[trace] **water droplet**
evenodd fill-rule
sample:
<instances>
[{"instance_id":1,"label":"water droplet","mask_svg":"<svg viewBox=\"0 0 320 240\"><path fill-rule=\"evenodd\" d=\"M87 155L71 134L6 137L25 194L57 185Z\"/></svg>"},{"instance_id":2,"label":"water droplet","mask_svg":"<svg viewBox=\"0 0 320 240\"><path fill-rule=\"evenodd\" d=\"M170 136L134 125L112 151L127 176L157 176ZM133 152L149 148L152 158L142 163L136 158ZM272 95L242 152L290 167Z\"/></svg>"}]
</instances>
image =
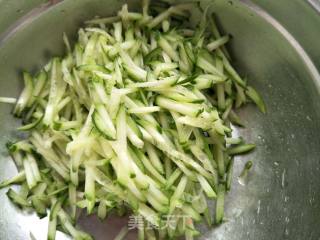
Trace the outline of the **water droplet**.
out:
<instances>
[{"instance_id":1,"label":"water droplet","mask_svg":"<svg viewBox=\"0 0 320 240\"><path fill-rule=\"evenodd\" d=\"M282 173L281 181L281 185L283 189L285 186L285 180L286 170L284 169Z\"/></svg>"},{"instance_id":2,"label":"water droplet","mask_svg":"<svg viewBox=\"0 0 320 240\"><path fill-rule=\"evenodd\" d=\"M285 231L285 235L288 236L289 235L289 231L286 227Z\"/></svg>"},{"instance_id":3,"label":"water droplet","mask_svg":"<svg viewBox=\"0 0 320 240\"><path fill-rule=\"evenodd\" d=\"M307 115L306 118L307 120L312 121L311 117Z\"/></svg>"},{"instance_id":4,"label":"water droplet","mask_svg":"<svg viewBox=\"0 0 320 240\"><path fill-rule=\"evenodd\" d=\"M261 200L259 200L258 203L257 211L257 215L259 215L260 211L261 204Z\"/></svg>"},{"instance_id":5,"label":"water droplet","mask_svg":"<svg viewBox=\"0 0 320 240\"><path fill-rule=\"evenodd\" d=\"M291 134L291 138L294 139L295 138L295 134Z\"/></svg>"},{"instance_id":6,"label":"water droplet","mask_svg":"<svg viewBox=\"0 0 320 240\"><path fill-rule=\"evenodd\" d=\"M274 164L275 166L279 166L279 162L277 161L275 161Z\"/></svg>"},{"instance_id":7,"label":"water droplet","mask_svg":"<svg viewBox=\"0 0 320 240\"><path fill-rule=\"evenodd\" d=\"M287 202L289 201L289 196L285 196L284 201Z\"/></svg>"},{"instance_id":8,"label":"water droplet","mask_svg":"<svg viewBox=\"0 0 320 240\"><path fill-rule=\"evenodd\" d=\"M289 223L290 222L290 218L288 217L286 217L285 220L286 223Z\"/></svg>"},{"instance_id":9,"label":"water droplet","mask_svg":"<svg viewBox=\"0 0 320 240\"><path fill-rule=\"evenodd\" d=\"M240 185L245 186L246 184L246 178L244 177L238 177L238 181Z\"/></svg>"}]
</instances>

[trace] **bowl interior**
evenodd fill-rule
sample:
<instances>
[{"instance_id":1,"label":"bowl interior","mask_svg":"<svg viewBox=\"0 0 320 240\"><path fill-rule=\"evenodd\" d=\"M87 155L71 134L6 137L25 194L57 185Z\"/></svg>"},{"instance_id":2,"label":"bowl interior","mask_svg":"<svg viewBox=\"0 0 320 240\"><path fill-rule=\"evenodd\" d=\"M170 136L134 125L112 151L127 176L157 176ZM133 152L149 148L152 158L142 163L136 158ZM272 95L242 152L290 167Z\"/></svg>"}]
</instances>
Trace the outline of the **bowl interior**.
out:
<instances>
[{"instance_id":1,"label":"bowl interior","mask_svg":"<svg viewBox=\"0 0 320 240\"><path fill-rule=\"evenodd\" d=\"M244 137L247 141L257 143L257 150L251 154L236 158L232 191L227 195L226 208L227 223L209 230L204 226L199 226L204 234L202 239L316 239L320 236L319 219L320 199L319 187L320 183L320 140L319 136L320 122L319 79L312 72L292 39L271 19L260 10L245 1L244 3L221 0L215 0L212 9L216 14L223 33L231 33L233 38L228 47L233 57L235 66L262 95L267 105L267 114L261 114L256 107L249 105L239 111L247 128L233 130ZM45 7L36 10L14 26L0 41L0 96L18 96L22 86L21 70L36 72L50 57L63 54L62 32L66 32L71 39L75 39L77 31L83 21L96 15L107 16L114 14L124 2L115 0L66 0L49 8ZM23 213L11 204L5 194L5 190L0 190L0 239L27 239L30 231L38 239L45 239L47 226L46 219L39 220L36 216L29 213ZM16 170L6 151L5 143L20 136L15 130L20 121L10 116L11 106L0 104L0 180L14 175ZM95 217L82 216L79 223L83 229L93 234L97 240L112 239L121 225L125 224L125 219L113 218L104 223L99 222ZM249 176L249 180L246 186L241 186L236 180L246 160L253 160L254 167ZM128 1L131 9L139 9L139 1ZM190 22L200 16L195 12ZM59 234L57 239L65 239L64 234ZM203 6L211 1L202 1ZM128 239L134 239L133 233Z\"/></svg>"}]
</instances>

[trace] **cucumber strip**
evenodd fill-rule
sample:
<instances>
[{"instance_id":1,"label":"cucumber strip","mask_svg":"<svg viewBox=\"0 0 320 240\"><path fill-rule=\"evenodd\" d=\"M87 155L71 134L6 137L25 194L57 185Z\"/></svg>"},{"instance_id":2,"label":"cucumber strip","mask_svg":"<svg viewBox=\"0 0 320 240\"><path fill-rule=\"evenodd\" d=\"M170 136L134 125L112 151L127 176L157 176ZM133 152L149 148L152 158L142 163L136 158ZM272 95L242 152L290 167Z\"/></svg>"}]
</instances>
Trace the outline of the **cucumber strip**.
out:
<instances>
[{"instance_id":1,"label":"cucumber strip","mask_svg":"<svg viewBox=\"0 0 320 240\"><path fill-rule=\"evenodd\" d=\"M224 176L225 172L225 167L224 160L223 151L220 145L215 145L214 150L214 157L216 161L218 168L219 177L220 176ZM229 152L228 153L229 155Z\"/></svg>"},{"instance_id":2,"label":"cucumber strip","mask_svg":"<svg viewBox=\"0 0 320 240\"><path fill-rule=\"evenodd\" d=\"M150 143L146 143L145 146L146 151L152 164L157 170L159 173L164 174L164 170L163 165L158 156L160 154L158 154L156 149Z\"/></svg>"},{"instance_id":3,"label":"cucumber strip","mask_svg":"<svg viewBox=\"0 0 320 240\"><path fill-rule=\"evenodd\" d=\"M237 91L236 96L235 107L238 108L246 102L246 96L243 88L237 84L235 84L236 90Z\"/></svg>"},{"instance_id":4,"label":"cucumber strip","mask_svg":"<svg viewBox=\"0 0 320 240\"><path fill-rule=\"evenodd\" d=\"M57 201L52 205L49 217L48 234L47 238L49 239L47 240L55 240L56 234L57 220L57 216L58 212L61 208L61 202L59 201Z\"/></svg>"},{"instance_id":5,"label":"cucumber strip","mask_svg":"<svg viewBox=\"0 0 320 240\"><path fill-rule=\"evenodd\" d=\"M114 36L116 41L118 42L122 42L122 23L120 22L115 22L114 24L113 22L114 32Z\"/></svg>"},{"instance_id":6,"label":"cucumber strip","mask_svg":"<svg viewBox=\"0 0 320 240\"><path fill-rule=\"evenodd\" d=\"M33 173L32 166L31 168L31 164L26 157L25 159L24 157L23 162L24 170L26 175L26 179L28 186L30 189L34 187L37 183L37 181Z\"/></svg>"},{"instance_id":7,"label":"cucumber strip","mask_svg":"<svg viewBox=\"0 0 320 240\"><path fill-rule=\"evenodd\" d=\"M147 199L151 206L161 214L165 214L168 213L169 209L170 208L166 205L161 204L163 203L158 202L157 198L150 194L148 194Z\"/></svg>"},{"instance_id":8,"label":"cucumber strip","mask_svg":"<svg viewBox=\"0 0 320 240\"><path fill-rule=\"evenodd\" d=\"M170 200L170 204L169 211L170 215L173 212L176 207L177 203L181 197L186 187L188 182L188 178L184 176L183 176L180 181L177 187Z\"/></svg>"},{"instance_id":9,"label":"cucumber strip","mask_svg":"<svg viewBox=\"0 0 320 240\"><path fill-rule=\"evenodd\" d=\"M96 106L96 109L92 115L92 120L93 124L96 128L106 139L111 140L115 140L116 138L116 130L106 109L103 105L100 105Z\"/></svg>"},{"instance_id":10,"label":"cucumber strip","mask_svg":"<svg viewBox=\"0 0 320 240\"><path fill-rule=\"evenodd\" d=\"M236 138L226 138L226 144L235 145L241 144L243 143L243 139L240 137Z\"/></svg>"},{"instance_id":11,"label":"cucumber strip","mask_svg":"<svg viewBox=\"0 0 320 240\"><path fill-rule=\"evenodd\" d=\"M142 114L149 113L158 112L160 111L160 107L156 106L151 106L147 107L143 107L131 108L128 110L128 113L133 114Z\"/></svg>"},{"instance_id":12,"label":"cucumber strip","mask_svg":"<svg viewBox=\"0 0 320 240\"><path fill-rule=\"evenodd\" d=\"M246 183L248 175L249 170L251 169L253 165L252 161L247 161L245 165L238 178L238 182L242 185L246 185Z\"/></svg>"},{"instance_id":13,"label":"cucumber strip","mask_svg":"<svg viewBox=\"0 0 320 240\"><path fill-rule=\"evenodd\" d=\"M247 153L253 150L256 146L255 144L241 144L234 147L231 147L227 149L227 153L230 155L237 155Z\"/></svg>"},{"instance_id":14,"label":"cucumber strip","mask_svg":"<svg viewBox=\"0 0 320 240\"><path fill-rule=\"evenodd\" d=\"M216 211L215 220L216 224L218 224L222 223L224 215L224 207L225 189L225 185L223 184L219 184L217 194L216 207Z\"/></svg>"},{"instance_id":15,"label":"cucumber strip","mask_svg":"<svg viewBox=\"0 0 320 240\"><path fill-rule=\"evenodd\" d=\"M145 240L145 223L142 216L138 215L137 218L138 220L139 218L138 233L138 240ZM147 0L143 0L145 1Z\"/></svg>"},{"instance_id":16,"label":"cucumber strip","mask_svg":"<svg viewBox=\"0 0 320 240\"><path fill-rule=\"evenodd\" d=\"M170 189L173 184L174 186L175 181L181 176L182 172L178 167L170 176L171 177L167 178L166 189Z\"/></svg>"},{"instance_id":17,"label":"cucumber strip","mask_svg":"<svg viewBox=\"0 0 320 240\"><path fill-rule=\"evenodd\" d=\"M31 202L32 206L35 210L37 214L40 218L43 218L47 216L46 207L45 203L38 197L36 196L32 196L31 198Z\"/></svg>"},{"instance_id":18,"label":"cucumber strip","mask_svg":"<svg viewBox=\"0 0 320 240\"><path fill-rule=\"evenodd\" d=\"M253 88L249 86L248 86L245 92L248 97L252 99L253 102L257 105L259 109L262 113L266 113L266 108L265 104L263 100L256 90Z\"/></svg>"},{"instance_id":19,"label":"cucumber strip","mask_svg":"<svg viewBox=\"0 0 320 240\"><path fill-rule=\"evenodd\" d=\"M166 90L168 91L163 91L159 92L162 93L160 94L168 98L179 102L192 103L202 103L203 101L202 99L201 101L194 96L186 96L182 94L175 92L169 89Z\"/></svg>"},{"instance_id":20,"label":"cucumber strip","mask_svg":"<svg viewBox=\"0 0 320 240\"><path fill-rule=\"evenodd\" d=\"M134 88L120 89L113 88L111 92L111 95L109 99L108 106L108 112L109 112L112 119L115 119L117 115L123 96L132 93L136 91Z\"/></svg>"},{"instance_id":21,"label":"cucumber strip","mask_svg":"<svg viewBox=\"0 0 320 240\"><path fill-rule=\"evenodd\" d=\"M60 209L57 214L61 224L74 239L92 239L90 236L75 229L72 224L68 217L68 215L61 209Z\"/></svg>"},{"instance_id":22,"label":"cucumber strip","mask_svg":"<svg viewBox=\"0 0 320 240\"><path fill-rule=\"evenodd\" d=\"M96 168L94 168L92 169L93 173L94 177L95 177L95 181L104 187L104 191L105 189L106 191L114 194L123 200L124 198L122 190L119 186L115 185L112 184L112 182L103 172Z\"/></svg>"},{"instance_id":23,"label":"cucumber strip","mask_svg":"<svg viewBox=\"0 0 320 240\"><path fill-rule=\"evenodd\" d=\"M140 149L143 148L144 144L144 142L142 140L131 127L131 126L128 125L127 128L127 134L128 138L132 144L136 147ZM139 128L137 128L139 131L140 132Z\"/></svg>"},{"instance_id":24,"label":"cucumber strip","mask_svg":"<svg viewBox=\"0 0 320 240\"><path fill-rule=\"evenodd\" d=\"M154 74L157 78L160 74L164 73L167 73L178 68L178 64L174 63L157 63L155 68L154 69Z\"/></svg>"},{"instance_id":25,"label":"cucumber strip","mask_svg":"<svg viewBox=\"0 0 320 240\"><path fill-rule=\"evenodd\" d=\"M194 85L197 89L201 90L210 88L214 85L222 82L226 79L219 76L214 75L204 74L205 75L200 75L194 79L195 85Z\"/></svg>"},{"instance_id":26,"label":"cucumber strip","mask_svg":"<svg viewBox=\"0 0 320 240\"><path fill-rule=\"evenodd\" d=\"M107 214L107 207L105 201L100 201L98 208L97 213L98 218L102 221L106 218Z\"/></svg>"},{"instance_id":27,"label":"cucumber strip","mask_svg":"<svg viewBox=\"0 0 320 240\"><path fill-rule=\"evenodd\" d=\"M209 18L211 30L214 37L217 39L221 38L221 35L218 29L217 25L215 21L215 17L214 14L212 14L210 20ZM221 50L228 59L232 59L231 58L225 46L223 46L225 45L221 46Z\"/></svg>"},{"instance_id":28,"label":"cucumber strip","mask_svg":"<svg viewBox=\"0 0 320 240\"><path fill-rule=\"evenodd\" d=\"M213 126L213 121L206 121L206 119L201 117L197 117L183 116L184 117L179 117L177 120L178 123L183 124L194 127L203 129L204 130L208 130L212 128Z\"/></svg>"},{"instance_id":29,"label":"cucumber strip","mask_svg":"<svg viewBox=\"0 0 320 240\"><path fill-rule=\"evenodd\" d=\"M69 172L67 168L56 160L54 156L47 150L43 148L43 146L39 145L41 144L35 141L36 140L31 139L31 142L35 145L36 151L44 157L44 159L47 163L50 166L66 180L69 180L70 176L69 177Z\"/></svg>"},{"instance_id":30,"label":"cucumber strip","mask_svg":"<svg viewBox=\"0 0 320 240\"><path fill-rule=\"evenodd\" d=\"M93 212L93 208L94 208L96 200L95 199L95 181L92 170L91 169L89 166L86 166L85 171L85 195L87 202L87 213L90 214Z\"/></svg>"},{"instance_id":31,"label":"cucumber strip","mask_svg":"<svg viewBox=\"0 0 320 240\"><path fill-rule=\"evenodd\" d=\"M29 207L31 206L30 203L27 201L28 200L14 191L15 190L9 189L6 194L7 194L7 195L11 201L21 207Z\"/></svg>"},{"instance_id":32,"label":"cucumber strip","mask_svg":"<svg viewBox=\"0 0 320 240\"><path fill-rule=\"evenodd\" d=\"M223 57L223 61L224 67L228 73L229 73L232 78L231 79L233 80L242 87L246 88L246 82L243 80L232 66L226 57Z\"/></svg>"},{"instance_id":33,"label":"cucumber strip","mask_svg":"<svg viewBox=\"0 0 320 240\"><path fill-rule=\"evenodd\" d=\"M30 74L26 72L23 73L24 84L25 86L16 103L16 105L13 111L13 113L17 116L21 116L22 112L23 111L24 111L27 106L29 101L31 101L33 92L33 88L34 88L33 84L33 80Z\"/></svg>"},{"instance_id":34,"label":"cucumber strip","mask_svg":"<svg viewBox=\"0 0 320 240\"><path fill-rule=\"evenodd\" d=\"M0 189L1 189L14 184L18 184L25 181L26 179L26 175L24 170L21 171L15 176L10 179L2 181L0 184Z\"/></svg>"},{"instance_id":35,"label":"cucumber strip","mask_svg":"<svg viewBox=\"0 0 320 240\"><path fill-rule=\"evenodd\" d=\"M43 114L42 116L33 122L25 125L21 127L17 128L17 130L22 131L28 131L35 128L40 124L43 119Z\"/></svg>"},{"instance_id":36,"label":"cucumber strip","mask_svg":"<svg viewBox=\"0 0 320 240\"><path fill-rule=\"evenodd\" d=\"M230 36L228 35L221 37L213 41L208 44L207 43L207 48L209 51L213 51L227 43L230 39Z\"/></svg>"},{"instance_id":37,"label":"cucumber strip","mask_svg":"<svg viewBox=\"0 0 320 240\"><path fill-rule=\"evenodd\" d=\"M146 81L147 73L145 70L136 65L128 54L121 49L119 52L122 60L124 64L123 67L125 68L129 75L130 75L135 79L139 81Z\"/></svg>"},{"instance_id":38,"label":"cucumber strip","mask_svg":"<svg viewBox=\"0 0 320 240\"><path fill-rule=\"evenodd\" d=\"M6 97L0 97L0 103L5 103L14 104L18 101L17 100L16 98Z\"/></svg>"},{"instance_id":39,"label":"cucumber strip","mask_svg":"<svg viewBox=\"0 0 320 240\"><path fill-rule=\"evenodd\" d=\"M225 110L222 115L222 120L224 120L224 121L228 118L230 113L233 106L233 101L229 98L228 98L225 104Z\"/></svg>"},{"instance_id":40,"label":"cucumber strip","mask_svg":"<svg viewBox=\"0 0 320 240\"><path fill-rule=\"evenodd\" d=\"M66 130L79 128L81 126L81 122L77 121L69 121L59 122L55 121L53 124L53 129L56 130L66 131Z\"/></svg>"},{"instance_id":41,"label":"cucumber strip","mask_svg":"<svg viewBox=\"0 0 320 240\"><path fill-rule=\"evenodd\" d=\"M184 103L180 103L164 97L160 96L159 95L156 99L156 104L161 107L167 109L171 111L179 112L179 113L193 117L197 116L203 110L202 106L198 104Z\"/></svg>"},{"instance_id":42,"label":"cucumber strip","mask_svg":"<svg viewBox=\"0 0 320 240\"><path fill-rule=\"evenodd\" d=\"M164 205L168 205L169 204L169 200L167 196L158 188L154 185L156 184L150 184L149 188L148 191L149 189L149 194L150 194L157 199L160 203Z\"/></svg>"},{"instance_id":43,"label":"cucumber strip","mask_svg":"<svg viewBox=\"0 0 320 240\"><path fill-rule=\"evenodd\" d=\"M52 61L52 66L50 74L50 90L48 104L47 104L43 120L43 124L46 126L51 126L53 122L57 112L57 106L64 93L66 85L66 83L62 80L61 63L60 59L56 58L55 57Z\"/></svg>"},{"instance_id":44,"label":"cucumber strip","mask_svg":"<svg viewBox=\"0 0 320 240\"><path fill-rule=\"evenodd\" d=\"M141 170L142 173L145 173L145 167L139 156L138 158L138 153L137 155L135 149L131 148L133 147L129 147L128 149L130 156L135 163L137 167ZM145 187L147 188L149 185L149 184ZM137 173L137 170L134 172Z\"/></svg>"},{"instance_id":45,"label":"cucumber strip","mask_svg":"<svg viewBox=\"0 0 320 240\"><path fill-rule=\"evenodd\" d=\"M43 196L48 186L48 184L44 182L37 184L37 186L32 189L32 194L33 192L34 196L40 197ZM46 178L45 182L47 180ZM46 174L45 172L44 174Z\"/></svg>"},{"instance_id":46,"label":"cucumber strip","mask_svg":"<svg viewBox=\"0 0 320 240\"><path fill-rule=\"evenodd\" d=\"M103 18L99 18L86 21L85 20L85 24L91 24L95 25L102 24L114 24L112 23L116 22L120 20L120 17L118 16L113 16L111 17Z\"/></svg>"},{"instance_id":47,"label":"cucumber strip","mask_svg":"<svg viewBox=\"0 0 320 240\"><path fill-rule=\"evenodd\" d=\"M159 56L162 51L163 50L159 47L156 47L156 48L149 52L144 58L144 62L147 66L149 64Z\"/></svg>"},{"instance_id":48,"label":"cucumber strip","mask_svg":"<svg viewBox=\"0 0 320 240\"><path fill-rule=\"evenodd\" d=\"M178 121L180 117L178 116L180 115L172 111L170 112L175 122L176 128L177 128L178 136L180 143L184 144L187 143L192 133L192 128L189 127L182 124Z\"/></svg>"},{"instance_id":49,"label":"cucumber strip","mask_svg":"<svg viewBox=\"0 0 320 240\"><path fill-rule=\"evenodd\" d=\"M179 56L176 50L174 50L170 44L164 37L160 36L159 35L158 44L163 50L173 61L178 62L179 60ZM172 64L171 68L173 69L177 67L177 64ZM163 66L162 68L164 68ZM156 75L158 75L157 73Z\"/></svg>"},{"instance_id":50,"label":"cucumber strip","mask_svg":"<svg viewBox=\"0 0 320 240\"><path fill-rule=\"evenodd\" d=\"M69 183L69 189L68 187L69 192L68 190L69 195L68 199L71 210L70 211L70 215L73 220L75 220L76 216L76 206L77 198L76 193L77 195L76 186L71 183Z\"/></svg>"},{"instance_id":51,"label":"cucumber strip","mask_svg":"<svg viewBox=\"0 0 320 240\"><path fill-rule=\"evenodd\" d=\"M68 188L69 187L66 186L62 187L53 191L48 194L48 196L53 196L58 194L68 189Z\"/></svg>"},{"instance_id":52,"label":"cucumber strip","mask_svg":"<svg viewBox=\"0 0 320 240\"><path fill-rule=\"evenodd\" d=\"M192 159L187 155L183 153L177 151L171 148L166 145L161 144L163 143L158 143L157 147L163 151L167 156L177 163L181 161L182 162L186 165L191 167L196 171L203 175L204 176L209 179L212 179L212 177L210 173L206 171L203 167ZM184 169L181 169L181 170L185 172Z\"/></svg>"},{"instance_id":53,"label":"cucumber strip","mask_svg":"<svg viewBox=\"0 0 320 240\"><path fill-rule=\"evenodd\" d=\"M197 175L198 180L202 188L206 194L208 198L216 198L217 196L215 192L207 181L203 176L199 175Z\"/></svg>"},{"instance_id":54,"label":"cucumber strip","mask_svg":"<svg viewBox=\"0 0 320 240\"><path fill-rule=\"evenodd\" d=\"M142 203L139 203L138 212L141 215L149 222L155 226L158 227L160 226L160 220L156 212L146 205Z\"/></svg>"},{"instance_id":55,"label":"cucumber strip","mask_svg":"<svg viewBox=\"0 0 320 240\"><path fill-rule=\"evenodd\" d=\"M138 201L145 202L146 202L146 198L144 194L140 191L134 182L131 179L127 181L127 185L126 183L128 189Z\"/></svg>"},{"instance_id":56,"label":"cucumber strip","mask_svg":"<svg viewBox=\"0 0 320 240\"><path fill-rule=\"evenodd\" d=\"M149 158L149 160L141 151L137 150L135 152L143 164L146 170L150 172L160 183L164 185L166 182L165 178L160 174L164 171L161 169L160 168L160 172L156 167L155 168L153 163L150 159L150 155ZM154 160L152 161L158 161L156 160L152 159ZM161 170L163 171L161 173ZM150 152L150 149L149 150Z\"/></svg>"},{"instance_id":57,"label":"cucumber strip","mask_svg":"<svg viewBox=\"0 0 320 240\"><path fill-rule=\"evenodd\" d=\"M163 21L168 18L169 18L172 13L172 7L170 8L165 11L161 13L156 17L151 20L148 24L149 25L147 25L149 29L151 29L155 27Z\"/></svg>"},{"instance_id":58,"label":"cucumber strip","mask_svg":"<svg viewBox=\"0 0 320 240\"><path fill-rule=\"evenodd\" d=\"M124 228L123 226L117 235L114 239L115 240L121 240L125 239L127 234L128 234L129 230L127 226L124 226Z\"/></svg>"},{"instance_id":59,"label":"cucumber strip","mask_svg":"<svg viewBox=\"0 0 320 240\"><path fill-rule=\"evenodd\" d=\"M164 157L164 162L165 174L167 180L171 175L173 171L172 161L167 157Z\"/></svg>"},{"instance_id":60,"label":"cucumber strip","mask_svg":"<svg viewBox=\"0 0 320 240\"><path fill-rule=\"evenodd\" d=\"M232 180L233 170L234 160L232 157L229 163L227 171L226 186L226 190L229 191L230 191L231 187Z\"/></svg>"},{"instance_id":61,"label":"cucumber strip","mask_svg":"<svg viewBox=\"0 0 320 240\"><path fill-rule=\"evenodd\" d=\"M168 31L170 28L170 22L168 20L164 20L162 23L162 26L163 32L168 32Z\"/></svg>"},{"instance_id":62,"label":"cucumber strip","mask_svg":"<svg viewBox=\"0 0 320 240\"><path fill-rule=\"evenodd\" d=\"M220 76L220 77L225 78L225 77L215 66L213 62L213 59L211 55L206 50L202 49L201 49L198 54L197 58L197 62L196 63L198 67L209 73Z\"/></svg>"},{"instance_id":63,"label":"cucumber strip","mask_svg":"<svg viewBox=\"0 0 320 240\"><path fill-rule=\"evenodd\" d=\"M191 144L190 149L192 153L198 160L202 162L205 168L206 169L216 176L217 176L216 170L215 170L211 160L209 158L197 145L192 145Z\"/></svg>"},{"instance_id":64,"label":"cucumber strip","mask_svg":"<svg viewBox=\"0 0 320 240\"><path fill-rule=\"evenodd\" d=\"M148 17L149 15L150 0L142 0L142 12L144 17Z\"/></svg>"},{"instance_id":65,"label":"cucumber strip","mask_svg":"<svg viewBox=\"0 0 320 240\"><path fill-rule=\"evenodd\" d=\"M173 85L177 82L178 78L175 76L171 76L173 77L168 77L163 80L154 81L150 81L141 83L135 83L128 86L130 88L165 88L169 87Z\"/></svg>"},{"instance_id":66,"label":"cucumber strip","mask_svg":"<svg viewBox=\"0 0 320 240\"><path fill-rule=\"evenodd\" d=\"M193 208L200 213L203 214L208 210L207 200L204 193L202 189L197 191L198 190L193 189L193 196L191 196L192 201L191 202Z\"/></svg>"},{"instance_id":67,"label":"cucumber strip","mask_svg":"<svg viewBox=\"0 0 320 240\"><path fill-rule=\"evenodd\" d=\"M187 204L184 204L182 208L181 208L184 214L189 217L193 219L197 222L201 220L201 215L195 210L194 209L191 205Z\"/></svg>"},{"instance_id":68,"label":"cucumber strip","mask_svg":"<svg viewBox=\"0 0 320 240\"><path fill-rule=\"evenodd\" d=\"M37 182L41 181L41 177L37 162L36 163L36 159L30 154L27 154L26 157L30 165L31 170L34 177L34 180Z\"/></svg>"}]
</instances>

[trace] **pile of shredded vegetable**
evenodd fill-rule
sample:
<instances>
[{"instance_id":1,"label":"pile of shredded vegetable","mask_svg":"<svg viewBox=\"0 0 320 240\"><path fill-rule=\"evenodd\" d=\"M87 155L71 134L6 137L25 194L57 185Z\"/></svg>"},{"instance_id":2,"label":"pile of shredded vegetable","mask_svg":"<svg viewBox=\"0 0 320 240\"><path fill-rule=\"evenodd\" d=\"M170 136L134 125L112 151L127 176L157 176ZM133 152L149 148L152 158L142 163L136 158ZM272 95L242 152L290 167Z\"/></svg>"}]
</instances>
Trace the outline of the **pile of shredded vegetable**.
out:
<instances>
[{"instance_id":1,"label":"pile of shredded vegetable","mask_svg":"<svg viewBox=\"0 0 320 240\"><path fill-rule=\"evenodd\" d=\"M138 239L171 239L182 236L189 240L199 235L194 224L203 220L209 225L222 223L224 215L224 195L230 189L234 156L252 150L256 145L244 143L243 138L232 138L232 125L243 125L235 110L248 102L254 102L263 113L266 107L258 93L243 80L230 63L230 57L224 45L230 40L229 35L221 36L212 16L208 16L209 8L202 10L195 2L171 6L158 2L150 6L148 0L143 0L141 12L129 12L127 4L123 6L115 17L97 18L86 22L86 27L79 30L77 41L72 49L66 36L63 37L67 50L66 57L54 58L35 76L23 72L25 86L14 107L14 115L23 119L24 125L17 130L29 132L27 139L24 139L7 145L19 171L18 175L0 184L1 188L14 184L21 184L19 192L11 189L7 192L8 197L21 208L33 209L41 217L46 216L49 208L48 239L55 239L57 229L77 239L93 239L90 235L76 228L76 221L81 208L104 219L111 213L128 213L141 218L138 229ZM199 7L203 16L195 29L188 28L189 10ZM124 227L116 239L124 239L129 227ZM214 214L208 207L209 201L216 204ZM12 98L0 98L1 102L15 102Z\"/></svg>"}]
</instances>

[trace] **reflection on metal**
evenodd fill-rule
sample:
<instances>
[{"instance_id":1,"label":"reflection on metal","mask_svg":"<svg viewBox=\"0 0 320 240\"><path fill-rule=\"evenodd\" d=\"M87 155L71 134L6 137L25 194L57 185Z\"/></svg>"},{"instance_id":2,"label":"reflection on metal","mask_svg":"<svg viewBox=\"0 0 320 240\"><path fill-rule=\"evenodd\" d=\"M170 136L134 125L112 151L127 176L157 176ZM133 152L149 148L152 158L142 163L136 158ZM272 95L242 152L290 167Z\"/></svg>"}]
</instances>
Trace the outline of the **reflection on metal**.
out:
<instances>
[{"instance_id":1,"label":"reflection on metal","mask_svg":"<svg viewBox=\"0 0 320 240\"><path fill-rule=\"evenodd\" d=\"M268 22L284 36L285 38L292 46L294 48L305 64L306 67L309 71L315 83L319 94L320 94L320 75L318 70L309 56L300 44L282 25L275 19L269 14L261 8L254 4L249 0L241 0L243 3L257 14L263 18ZM309 0L309 2L313 2L318 4L317 5L319 8L320 2L316 0Z\"/></svg>"},{"instance_id":2,"label":"reflection on metal","mask_svg":"<svg viewBox=\"0 0 320 240\"><path fill-rule=\"evenodd\" d=\"M39 16L46 11L51 7L56 4L64 0L53 0L55 1L50 1L41 5L40 6L33 9L11 25L7 30L2 33L0 33L0 46L13 35L21 29L26 26Z\"/></svg>"},{"instance_id":3,"label":"reflection on metal","mask_svg":"<svg viewBox=\"0 0 320 240\"><path fill-rule=\"evenodd\" d=\"M318 0L308 0L308 1L320 14L320 1Z\"/></svg>"}]
</instances>

